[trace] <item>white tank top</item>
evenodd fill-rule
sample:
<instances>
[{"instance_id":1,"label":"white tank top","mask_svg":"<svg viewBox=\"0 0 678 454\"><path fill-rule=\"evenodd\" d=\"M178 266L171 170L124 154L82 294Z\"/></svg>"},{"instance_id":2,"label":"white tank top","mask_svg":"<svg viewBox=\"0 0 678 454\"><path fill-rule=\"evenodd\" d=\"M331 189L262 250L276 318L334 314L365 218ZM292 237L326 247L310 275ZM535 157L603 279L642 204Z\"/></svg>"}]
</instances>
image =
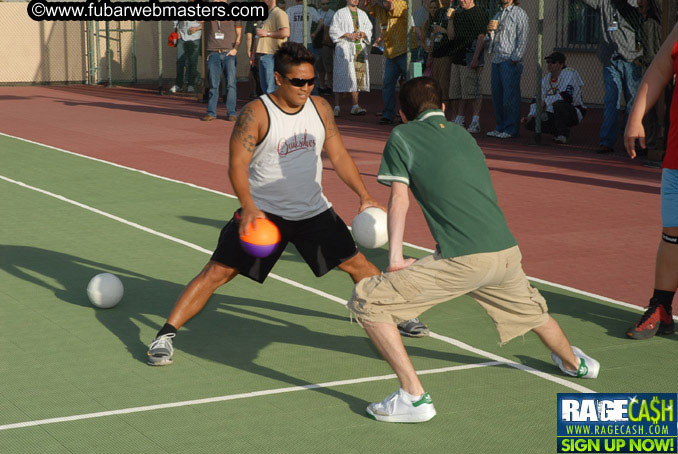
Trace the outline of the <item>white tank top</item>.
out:
<instances>
[{"instance_id":1,"label":"white tank top","mask_svg":"<svg viewBox=\"0 0 678 454\"><path fill-rule=\"evenodd\" d=\"M325 137L325 127L316 108L309 97L301 110L293 114L286 113L272 101L268 94L260 97L263 102L269 118L269 128L262 142L255 147L249 167L250 172L249 181L251 194L255 203L259 209L282 217L289 220L301 220L310 218L329 209L331 205L321 190L322 166L321 154Z\"/></svg>"}]
</instances>

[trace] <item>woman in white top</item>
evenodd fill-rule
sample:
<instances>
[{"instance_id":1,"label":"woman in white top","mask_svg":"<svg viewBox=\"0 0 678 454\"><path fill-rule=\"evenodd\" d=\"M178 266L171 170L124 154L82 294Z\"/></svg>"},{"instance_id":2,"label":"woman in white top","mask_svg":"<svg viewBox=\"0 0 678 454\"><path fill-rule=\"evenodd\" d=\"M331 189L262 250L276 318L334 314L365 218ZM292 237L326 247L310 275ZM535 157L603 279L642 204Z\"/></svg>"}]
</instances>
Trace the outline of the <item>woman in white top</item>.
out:
<instances>
[{"instance_id":1,"label":"woman in white top","mask_svg":"<svg viewBox=\"0 0 678 454\"><path fill-rule=\"evenodd\" d=\"M341 93L351 92L353 104L351 110L351 115L363 115L367 112L359 106L359 91L369 91L369 66L368 61L369 45L372 34L372 24L367 14L357 7L359 0L347 0L347 6L338 10L333 17L329 32L330 37L335 44L333 75L333 89L335 96L334 116L338 116L340 112L340 101Z\"/></svg>"}]
</instances>

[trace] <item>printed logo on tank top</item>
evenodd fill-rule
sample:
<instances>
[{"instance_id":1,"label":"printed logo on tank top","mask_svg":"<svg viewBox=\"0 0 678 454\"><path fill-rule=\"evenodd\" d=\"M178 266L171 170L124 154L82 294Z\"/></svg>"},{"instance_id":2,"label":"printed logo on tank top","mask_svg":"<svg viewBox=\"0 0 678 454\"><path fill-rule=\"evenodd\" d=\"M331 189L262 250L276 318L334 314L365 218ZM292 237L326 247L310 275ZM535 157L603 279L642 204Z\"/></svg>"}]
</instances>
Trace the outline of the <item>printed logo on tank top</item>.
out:
<instances>
[{"instance_id":1,"label":"printed logo on tank top","mask_svg":"<svg viewBox=\"0 0 678 454\"><path fill-rule=\"evenodd\" d=\"M276 150L279 156L283 157L300 150L306 149L315 152L316 141L314 137L307 134L307 130L304 130L304 133L299 135L299 136L295 133L292 138L281 138L277 145Z\"/></svg>"}]
</instances>

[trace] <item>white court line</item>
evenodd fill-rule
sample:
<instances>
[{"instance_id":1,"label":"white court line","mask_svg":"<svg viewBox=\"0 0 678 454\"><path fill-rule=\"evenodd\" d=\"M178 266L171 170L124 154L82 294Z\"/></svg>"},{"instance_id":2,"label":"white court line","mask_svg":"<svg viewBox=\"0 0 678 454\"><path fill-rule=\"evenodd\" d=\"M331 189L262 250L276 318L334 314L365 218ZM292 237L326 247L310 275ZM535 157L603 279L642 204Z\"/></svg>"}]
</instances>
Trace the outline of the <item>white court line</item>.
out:
<instances>
[{"instance_id":1,"label":"white court line","mask_svg":"<svg viewBox=\"0 0 678 454\"><path fill-rule=\"evenodd\" d=\"M177 243L210 255L211 251L194 244L160 232L106 212L72 200L60 195L0 175L0 179L43 194L106 217L151 234ZM500 361L518 369L526 371L580 392L593 393L594 391L572 382L562 379L515 362L486 351L473 347L460 341L431 332L432 337L463 349L491 359ZM270 277L298 288L302 289L343 305L347 304L345 300L322 291L275 274L271 272Z\"/></svg>"},{"instance_id":2,"label":"white court line","mask_svg":"<svg viewBox=\"0 0 678 454\"><path fill-rule=\"evenodd\" d=\"M156 178L163 180L188 186L192 188L197 189L232 198L238 198L234 195L178 180L162 176L138 169L126 166L101 159L73 152L49 145L37 142L0 132L0 136L4 136L10 138L37 145L53 150L98 162ZM642 312L646 309L640 306L599 295L545 280L528 276L529 280L545 284L575 293L590 297L638 311ZM435 252L428 248L404 242L406 246L416 249L431 253ZM678 313L673 319L678 320Z\"/></svg>"},{"instance_id":3,"label":"white court line","mask_svg":"<svg viewBox=\"0 0 678 454\"><path fill-rule=\"evenodd\" d=\"M164 409L204 404L285 393L323 388L337 387L347 385L370 382L397 379L395 374L377 376L335 381L322 383L273 389L192 400L114 410L37 420L0 425L0 431L42 425L112 416ZM433 374L493 366L504 364L499 361L487 362L419 371L417 375Z\"/></svg>"}]
</instances>

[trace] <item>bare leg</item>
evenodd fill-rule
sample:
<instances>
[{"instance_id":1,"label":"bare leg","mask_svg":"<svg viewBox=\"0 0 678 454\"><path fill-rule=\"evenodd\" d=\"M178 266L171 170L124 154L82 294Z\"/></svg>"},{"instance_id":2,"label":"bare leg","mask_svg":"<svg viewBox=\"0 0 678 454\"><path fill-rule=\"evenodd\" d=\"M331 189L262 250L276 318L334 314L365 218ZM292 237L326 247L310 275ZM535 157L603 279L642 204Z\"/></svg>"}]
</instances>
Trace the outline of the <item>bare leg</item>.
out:
<instances>
[{"instance_id":1,"label":"bare leg","mask_svg":"<svg viewBox=\"0 0 678 454\"><path fill-rule=\"evenodd\" d=\"M459 109L459 106L460 100L458 99L450 99L448 102L449 110L451 113L456 112L458 116ZM451 119L453 122L456 117L455 117Z\"/></svg>"},{"instance_id":2,"label":"bare leg","mask_svg":"<svg viewBox=\"0 0 678 454\"><path fill-rule=\"evenodd\" d=\"M365 257L362 253L358 252L355 256L339 265L338 268L350 275L355 284L359 282L363 279L381 274L378 268Z\"/></svg>"},{"instance_id":3,"label":"bare leg","mask_svg":"<svg viewBox=\"0 0 678 454\"><path fill-rule=\"evenodd\" d=\"M457 115L458 116L465 116L466 104L466 99L463 99L458 100Z\"/></svg>"},{"instance_id":4,"label":"bare leg","mask_svg":"<svg viewBox=\"0 0 678 454\"><path fill-rule=\"evenodd\" d=\"M678 290L678 245L669 243L662 240L659 246L656 259L655 276L655 288L659 290L674 291ZM678 236L678 227L665 227L663 230L664 233L671 236Z\"/></svg>"},{"instance_id":5,"label":"bare leg","mask_svg":"<svg viewBox=\"0 0 678 454\"><path fill-rule=\"evenodd\" d=\"M365 321L361 321L368 335L375 346L394 371L400 381L402 389L413 396L420 396L425 392L408 355L406 351L399 333L395 325L384 323L374 323Z\"/></svg>"},{"instance_id":6,"label":"bare leg","mask_svg":"<svg viewBox=\"0 0 678 454\"><path fill-rule=\"evenodd\" d=\"M238 274L237 270L214 261L210 261L196 277L189 283L180 296L174 306L171 312L167 322L178 329L202 310L211 296L217 288L233 279Z\"/></svg>"},{"instance_id":7,"label":"bare leg","mask_svg":"<svg viewBox=\"0 0 678 454\"><path fill-rule=\"evenodd\" d=\"M540 338L544 345L561 358L565 367L569 370L577 370L580 363L579 359L575 356L568 340L559 325L553 318L549 316L549 320L543 325L533 330Z\"/></svg>"},{"instance_id":8,"label":"bare leg","mask_svg":"<svg viewBox=\"0 0 678 454\"><path fill-rule=\"evenodd\" d=\"M482 98L478 97L480 98L473 100L472 106L473 110L473 116L479 116L482 106Z\"/></svg>"},{"instance_id":9,"label":"bare leg","mask_svg":"<svg viewBox=\"0 0 678 454\"><path fill-rule=\"evenodd\" d=\"M359 92L355 91L357 92L351 92L351 96L353 105L358 105L359 103Z\"/></svg>"},{"instance_id":10,"label":"bare leg","mask_svg":"<svg viewBox=\"0 0 678 454\"><path fill-rule=\"evenodd\" d=\"M335 102L335 106L340 106L341 98L341 93L337 92L334 93Z\"/></svg>"}]
</instances>

